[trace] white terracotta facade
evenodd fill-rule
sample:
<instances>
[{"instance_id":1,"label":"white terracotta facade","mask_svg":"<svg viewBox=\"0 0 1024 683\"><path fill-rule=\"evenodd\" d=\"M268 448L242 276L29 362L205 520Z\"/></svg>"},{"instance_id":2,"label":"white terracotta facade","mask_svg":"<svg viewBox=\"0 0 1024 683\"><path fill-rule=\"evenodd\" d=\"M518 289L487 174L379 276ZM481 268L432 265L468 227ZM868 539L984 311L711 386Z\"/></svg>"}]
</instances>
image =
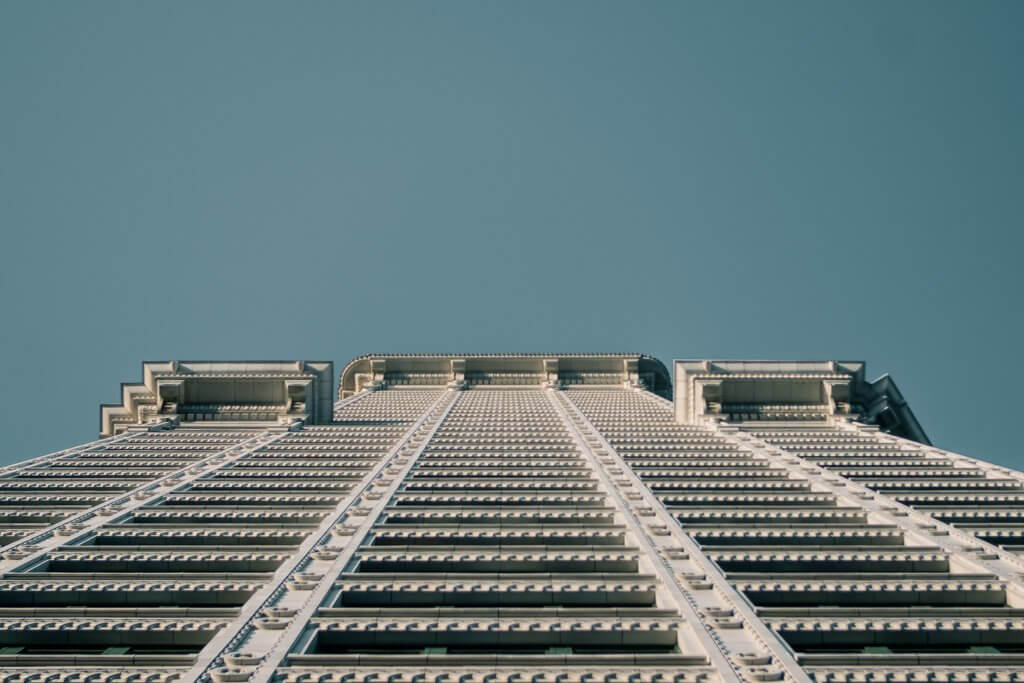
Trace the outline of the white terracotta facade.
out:
<instances>
[{"instance_id":1,"label":"white terracotta facade","mask_svg":"<svg viewBox=\"0 0 1024 683\"><path fill-rule=\"evenodd\" d=\"M343 368L336 391L331 362L145 362L141 383L123 385L121 404L101 407L101 439L0 469L0 681L71 683L207 681L330 683L666 683L754 681L847 682L1024 681L1024 477L1021 473L933 447L890 377L868 382L862 362L676 361L673 377L659 360L639 354L364 355Z\"/></svg>"}]
</instances>

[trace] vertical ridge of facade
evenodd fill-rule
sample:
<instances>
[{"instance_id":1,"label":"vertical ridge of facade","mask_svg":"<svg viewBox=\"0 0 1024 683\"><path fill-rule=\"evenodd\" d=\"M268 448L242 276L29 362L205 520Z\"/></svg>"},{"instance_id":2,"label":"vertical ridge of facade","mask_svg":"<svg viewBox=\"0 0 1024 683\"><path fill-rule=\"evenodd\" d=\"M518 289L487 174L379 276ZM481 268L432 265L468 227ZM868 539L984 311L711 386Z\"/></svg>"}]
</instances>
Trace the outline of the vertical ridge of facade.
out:
<instances>
[{"instance_id":1,"label":"vertical ridge of facade","mask_svg":"<svg viewBox=\"0 0 1024 683\"><path fill-rule=\"evenodd\" d=\"M262 683L720 683L766 681L833 683L1010 683L1024 680L1024 473L933 447L890 376L868 382L862 362L676 361L673 378L658 360L638 353L608 354L403 354L362 356L345 365L335 394L331 363L310 361L144 363L141 383L122 385L122 403L101 407L101 439L0 469L0 681L19 683L239 682Z\"/></svg>"}]
</instances>

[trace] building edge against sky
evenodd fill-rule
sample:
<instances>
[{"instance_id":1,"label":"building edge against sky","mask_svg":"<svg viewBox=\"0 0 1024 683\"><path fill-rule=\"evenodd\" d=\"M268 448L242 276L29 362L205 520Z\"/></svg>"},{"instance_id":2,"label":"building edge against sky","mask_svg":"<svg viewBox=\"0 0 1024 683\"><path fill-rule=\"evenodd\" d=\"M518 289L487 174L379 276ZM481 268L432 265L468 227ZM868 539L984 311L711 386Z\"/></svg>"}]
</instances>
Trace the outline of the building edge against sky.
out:
<instances>
[{"instance_id":1,"label":"building edge against sky","mask_svg":"<svg viewBox=\"0 0 1024 683\"><path fill-rule=\"evenodd\" d=\"M861 420L926 444L931 442L888 373L869 383L865 378L865 363L858 361L797 361L675 360L675 387L662 361L642 354L369 354L352 359L340 373L337 396L340 401L365 389L385 385L415 385L416 381L433 383L470 381L477 384L495 371L511 382L543 377L545 382L579 384L587 373L621 374L626 385L643 387L663 397L683 396L676 403L676 415L680 422L697 420L704 413L695 411L694 392L701 390L707 411L719 410L714 392L725 389L734 400L746 386L752 398L766 404L778 392L779 403L794 402L832 403L848 415L852 401ZM118 425L140 424L159 414L176 414L179 400L189 405L211 405L218 402L232 406L230 411L204 416L224 421L272 419L270 415L244 410L245 406L278 405L277 417L290 415L315 425L330 422L331 361L249 361L241 362L169 361L143 363L143 382L136 384L122 383L122 403L101 405L100 436L111 436ZM298 414L285 397L305 407L305 392L315 385L317 392L307 413ZM838 381L800 380L816 374L835 373ZM790 397L786 392L799 392L801 387L810 394ZM830 395L810 395L819 390ZM203 392L222 392L208 397ZM182 395L187 385L190 396Z\"/></svg>"},{"instance_id":2,"label":"building edge against sky","mask_svg":"<svg viewBox=\"0 0 1024 683\"><path fill-rule=\"evenodd\" d=\"M334 394L332 362L144 362L142 382L123 384L121 404L101 406L101 439L4 468L0 483L0 669L10 680L183 681L619 682L700 681L1014 681L1024 668L1024 474L933 447L891 377L868 381L862 361L675 361L673 378L659 360L640 354L371 354L346 364Z\"/></svg>"}]
</instances>

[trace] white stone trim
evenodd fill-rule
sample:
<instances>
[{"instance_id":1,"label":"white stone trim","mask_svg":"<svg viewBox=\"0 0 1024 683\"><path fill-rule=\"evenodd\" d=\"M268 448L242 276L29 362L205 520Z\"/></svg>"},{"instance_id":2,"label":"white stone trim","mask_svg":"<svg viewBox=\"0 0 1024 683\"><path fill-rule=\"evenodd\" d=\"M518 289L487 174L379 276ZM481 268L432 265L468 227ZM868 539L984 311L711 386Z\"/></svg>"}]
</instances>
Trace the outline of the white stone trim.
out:
<instances>
[{"instance_id":1,"label":"white stone trim","mask_svg":"<svg viewBox=\"0 0 1024 683\"><path fill-rule=\"evenodd\" d=\"M135 510L151 504L173 490L182 488L212 471L236 461L262 446L281 438L286 432L271 433L264 431L200 460L152 480L147 480L130 490L44 528L0 549L0 573L11 572L30 565L42 558L47 552L60 546L72 544L88 536L104 525L129 518Z\"/></svg>"},{"instance_id":2,"label":"white stone trim","mask_svg":"<svg viewBox=\"0 0 1024 683\"><path fill-rule=\"evenodd\" d=\"M458 398L457 392L444 391L401 436L392 447L335 508L314 533L310 534L290 560L278 568L273 580L249 599L231 627L219 634L200 652L195 664L186 674L187 680L205 681L219 668L229 651L245 643L246 655L252 655L256 665L243 668L250 681L269 681L297 638L301 635L308 621L334 584L334 579L358 548L359 542L373 527L378 516L406 472L410 469ZM323 570L299 579L305 600L299 609L290 607L279 611L290 616L270 617L282 622L280 628L264 628L274 633L258 648L244 641L258 629L257 622L266 618L259 615L275 610L270 604L301 571L305 562L318 553ZM376 500L370 509L360 511L361 524L348 535L343 549L339 552L330 543L332 532L344 530L343 520L371 489ZM363 392L345 401L368 396L371 392ZM401 476L390 472L400 465Z\"/></svg>"},{"instance_id":3,"label":"white stone trim","mask_svg":"<svg viewBox=\"0 0 1024 683\"><path fill-rule=\"evenodd\" d=\"M769 654L793 683L810 683L811 679L801 669L788 646L761 622L750 605L728 582L715 565L704 557L699 547L678 525L657 498L632 470L612 446L572 401L559 391L549 391L549 397L597 475L622 512L626 524L640 543L648 549L649 557L661 559L655 566L657 574L671 594L687 624L723 681L747 681L752 672L735 658L736 652L724 641L747 640L742 653L760 652ZM639 518L639 499L646 510L644 522ZM736 618L743 622L740 628L730 621ZM672 539L668 544L651 536ZM595 445L604 454L600 459L595 452ZM637 500L631 503L627 493ZM609 469L616 470L614 478Z\"/></svg>"}]
</instances>

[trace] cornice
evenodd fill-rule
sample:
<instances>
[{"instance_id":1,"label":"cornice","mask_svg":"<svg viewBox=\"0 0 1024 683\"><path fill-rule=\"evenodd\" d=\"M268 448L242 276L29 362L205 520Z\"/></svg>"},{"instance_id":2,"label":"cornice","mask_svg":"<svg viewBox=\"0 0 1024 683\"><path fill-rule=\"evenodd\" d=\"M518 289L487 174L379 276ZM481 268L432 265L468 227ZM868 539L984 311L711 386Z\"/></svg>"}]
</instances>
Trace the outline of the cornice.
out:
<instances>
[{"instance_id":1,"label":"cornice","mask_svg":"<svg viewBox=\"0 0 1024 683\"><path fill-rule=\"evenodd\" d=\"M340 373L338 398L343 399L367 389L374 390L395 382L408 386L441 386L445 385L474 386L502 385L511 386L561 385L565 384L624 385L642 386L663 396L671 396L671 383L667 367L659 360L647 354L622 352L606 353L531 353L365 354L350 361Z\"/></svg>"},{"instance_id":2,"label":"cornice","mask_svg":"<svg viewBox=\"0 0 1024 683\"><path fill-rule=\"evenodd\" d=\"M877 425L885 431L926 444L930 441L892 378L886 374L871 382L865 379L865 362L835 360L813 361L718 360L674 360L675 384L674 392L676 420L681 423L698 424L711 420L734 422L776 421L802 423L815 422L827 423L838 416L852 416L867 424Z\"/></svg>"},{"instance_id":3,"label":"cornice","mask_svg":"<svg viewBox=\"0 0 1024 683\"><path fill-rule=\"evenodd\" d=\"M297 419L312 424L330 422L333 364L329 361L148 361L142 363L142 382L121 384L121 404L104 404L100 406L101 435L108 436L135 426L155 429L172 427L179 422L203 421L214 427L218 421L276 423L283 420Z\"/></svg>"}]
</instances>

